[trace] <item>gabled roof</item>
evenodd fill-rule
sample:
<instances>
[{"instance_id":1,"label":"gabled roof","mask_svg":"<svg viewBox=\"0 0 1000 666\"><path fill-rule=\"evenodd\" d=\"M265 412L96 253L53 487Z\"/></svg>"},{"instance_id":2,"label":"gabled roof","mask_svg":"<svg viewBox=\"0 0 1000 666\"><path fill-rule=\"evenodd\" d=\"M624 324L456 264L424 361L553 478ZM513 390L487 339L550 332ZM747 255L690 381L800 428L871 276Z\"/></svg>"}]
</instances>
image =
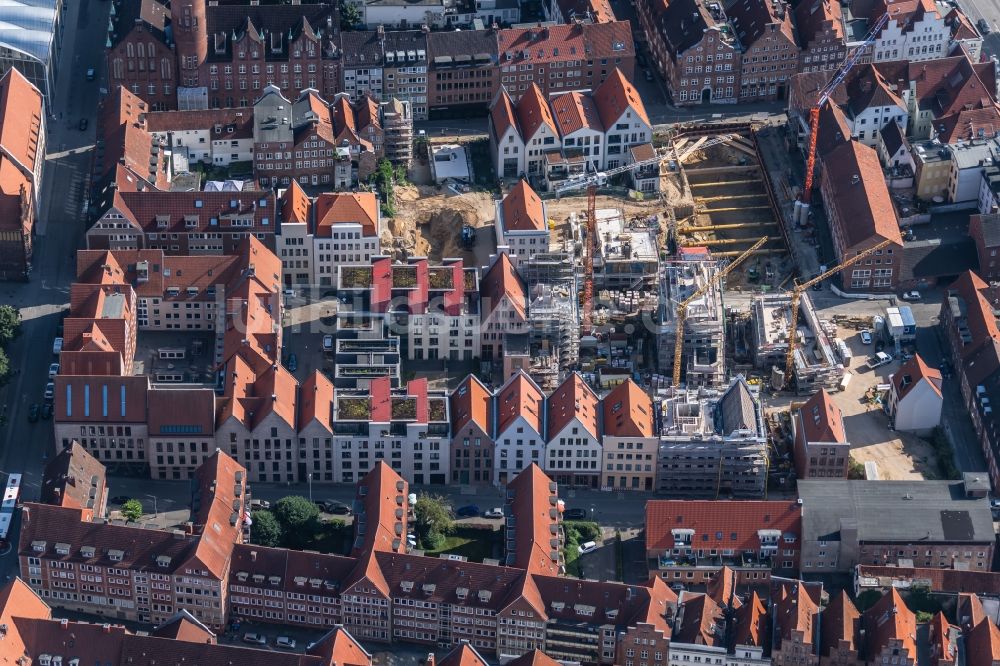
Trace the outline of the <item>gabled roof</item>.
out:
<instances>
[{"instance_id":1,"label":"gabled roof","mask_svg":"<svg viewBox=\"0 0 1000 666\"><path fill-rule=\"evenodd\" d=\"M525 232L546 231L548 227L546 222L543 203L525 179L521 179L508 193L502 201L503 227L505 232Z\"/></svg>"},{"instance_id":2,"label":"gabled roof","mask_svg":"<svg viewBox=\"0 0 1000 666\"><path fill-rule=\"evenodd\" d=\"M727 436L736 431L747 430L758 433L761 425L758 421L758 413L759 404L742 375L737 377L717 402L721 418L722 432Z\"/></svg>"},{"instance_id":3,"label":"gabled roof","mask_svg":"<svg viewBox=\"0 0 1000 666\"><path fill-rule=\"evenodd\" d=\"M799 44L801 48L808 48L811 42L818 37L820 33L826 30L832 30L833 34L843 40L844 31L842 20L842 12L840 3L835 0L802 0L794 9L796 26L799 37Z\"/></svg>"},{"instance_id":4,"label":"gabled roof","mask_svg":"<svg viewBox=\"0 0 1000 666\"><path fill-rule=\"evenodd\" d=\"M408 495L408 483L383 460L379 460L357 484L357 500L363 508L364 522L355 521L355 540L352 555L359 556L364 553L387 551L405 552L406 546L405 536L407 519ZM360 526L366 526L362 534L359 530Z\"/></svg>"},{"instance_id":5,"label":"gabled roof","mask_svg":"<svg viewBox=\"0 0 1000 666\"><path fill-rule=\"evenodd\" d=\"M802 535L802 507L793 501L725 500L712 501L704 500L649 500L646 506L646 550L668 550L674 547L673 529L693 530L700 546L704 548L729 549L736 551L760 549L759 530L778 530L783 534Z\"/></svg>"},{"instance_id":6,"label":"gabled roof","mask_svg":"<svg viewBox=\"0 0 1000 666\"><path fill-rule=\"evenodd\" d=\"M377 198L373 192L364 191L355 193L339 192L325 192L319 195L314 204L316 212L316 236L322 238L330 238L335 225L347 223L361 224L364 237L373 237L378 235L378 227L379 213Z\"/></svg>"},{"instance_id":7,"label":"gabled roof","mask_svg":"<svg viewBox=\"0 0 1000 666\"><path fill-rule=\"evenodd\" d=\"M5 158L14 160L26 178L34 181L33 173L38 155L39 140L42 129L43 95L16 67L11 67L0 79L0 150Z\"/></svg>"},{"instance_id":8,"label":"gabled roof","mask_svg":"<svg viewBox=\"0 0 1000 666\"><path fill-rule=\"evenodd\" d=\"M666 4L664 9L657 19L667 43L667 48L676 60L685 52L701 42L705 33L710 30L718 30L726 24L717 22L704 4L695 0L672 0Z\"/></svg>"},{"instance_id":9,"label":"gabled roof","mask_svg":"<svg viewBox=\"0 0 1000 666\"><path fill-rule=\"evenodd\" d=\"M817 138L817 155L824 161L832 151L842 145L851 141L852 133L846 116L838 105L829 100L820 108L820 114Z\"/></svg>"},{"instance_id":10,"label":"gabled roof","mask_svg":"<svg viewBox=\"0 0 1000 666\"><path fill-rule=\"evenodd\" d=\"M526 287L507 253L502 253L483 275L480 281L480 295L483 305L482 311L484 320L502 303L506 300L510 305L517 316L522 319L526 319L527 297Z\"/></svg>"},{"instance_id":11,"label":"gabled roof","mask_svg":"<svg viewBox=\"0 0 1000 666\"><path fill-rule=\"evenodd\" d=\"M908 143L903 130L899 124L895 122L889 122L879 131L887 154L891 157L895 155L902 147L908 147Z\"/></svg>"},{"instance_id":12,"label":"gabled roof","mask_svg":"<svg viewBox=\"0 0 1000 666\"><path fill-rule=\"evenodd\" d=\"M915 354L914 357L903 363L899 370L891 376L891 381L898 399L902 401L919 382L925 381L939 397L942 397L941 389L942 377L940 370L928 366L919 354Z\"/></svg>"},{"instance_id":13,"label":"gabled roof","mask_svg":"<svg viewBox=\"0 0 1000 666\"><path fill-rule=\"evenodd\" d=\"M712 646L718 646L723 644L723 638L721 628L724 624L724 616L722 608L706 594L696 594L689 596L685 593L681 598L679 611L680 615L679 626L675 626L672 642Z\"/></svg>"},{"instance_id":14,"label":"gabled roof","mask_svg":"<svg viewBox=\"0 0 1000 666\"><path fill-rule=\"evenodd\" d=\"M736 623L734 636L735 646L749 646L764 647L768 641L768 620L767 611L763 602L756 591L752 591L750 598L746 604L737 609L735 616Z\"/></svg>"},{"instance_id":15,"label":"gabled roof","mask_svg":"<svg viewBox=\"0 0 1000 666\"><path fill-rule=\"evenodd\" d=\"M584 128L603 133L604 128L593 97L581 92L571 92L554 96L550 101L555 120L561 136L565 136Z\"/></svg>"},{"instance_id":16,"label":"gabled roof","mask_svg":"<svg viewBox=\"0 0 1000 666\"><path fill-rule=\"evenodd\" d=\"M170 619L156 627L150 632L151 636L194 643L213 644L217 642L216 636L212 631L185 609L181 608Z\"/></svg>"},{"instance_id":17,"label":"gabled roof","mask_svg":"<svg viewBox=\"0 0 1000 666\"><path fill-rule=\"evenodd\" d=\"M965 630L977 626L980 622L990 619L986 613L983 605L977 593L959 593L956 611L956 616L959 623Z\"/></svg>"},{"instance_id":18,"label":"gabled roof","mask_svg":"<svg viewBox=\"0 0 1000 666\"><path fill-rule=\"evenodd\" d=\"M435 666L489 666L488 662L467 642L466 641L454 648L443 658L434 662Z\"/></svg>"},{"instance_id":19,"label":"gabled roof","mask_svg":"<svg viewBox=\"0 0 1000 666\"><path fill-rule=\"evenodd\" d=\"M510 97L505 86L502 85L500 89L496 94L490 108L490 115L492 122L492 129L498 142L509 129L512 128L520 135L520 132L513 102Z\"/></svg>"},{"instance_id":20,"label":"gabled roof","mask_svg":"<svg viewBox=\"0 0 1000 666\"><path fill-rule=\"evenodd\" d=\"M996 104L991 102L979 108L963 108L935 120L934 127L937 133L937 139L944 143L949 144L961 141L971 141L977 139L992 138L1000 135L1000 107Z\"/></svg>"},{"instance_id":21,"label":"gabled roof","mask_svg":"<svg viewBox=\"0 0 1000 666\"><path fill-rule=\"evenodd\" d=\"M863 68L861 72L850 81L847 87L849 99L848 106L855 116L872 107L888 107L895 106L902 111L906 111L906 106L898 94L892 90L889 83L876 67L869 64Z\"/></svg>"},{"instance_id":22,"label":"gabled roof","mask_svg":"<svg viewBox=\"0 0 1000 666\"><path fill-rule=\"evenodd\" d=\"M573 372L549 397L547 403L548 426L547 433L550 441L562 433L563 429L575 418L586 431L596 439L600 439L599 410L599 399L593 389L587 384L579 373Z\"/></svg>"},{"instance_id":23,"label":"gabled roof","mask_svg":"<svg viewBox=\"0 0 1000 666\"><path fill-rule=\"evenodd\" d=\"M991 621L987 619L982 621L964 636L966 654L965 663L969 666L988 666L1000 660L1000 629Z\"/></svg>"},{"instance_id":24,"label":"gabled roof","mask_svg":"<svg viewBox=\"0 0 1000 666\"><path fill-rule=\"evenodd\" d=\"M842 410L836 405L825 389L821 389L799 408L797 426L802 428L805 443L847 443L844 426Z\"/></svg>"},{"instance_id":25,"label":"gabled roof","mask_svg":"<svg viewBox=\"0 0 1000 666\"><path fill-rule=\"evenodd\" d=\"M560 662L558 662L547 655L539 649L533 649L512 660L507 662L507 666L560 666ZM462 666L466 666L464 663Z\"/></svg>"},{"instance_id":26,"label":"gabled roof","mask_svg":"<svg viewBox=\"0 0 1000 666\"><path fill-rule=\"evenodd\" d=\"M556 575L560 574L560 562L551 558L552 551L559 552L559 547L552 545L553 540L557 540L559 521L559 509L556 504L557 496L552 479L545 474L537 464L531 463L510 482L507 487L512 514L516 519L514 527L514 553L508 553L507 565L522 568L529 572Z\"/></svg>"},{"instance_id":27,"label":"gabled roof","mask_svg":"<svg viewBox=\"0 0 1000 666\"><path fill-rule=\"evenodd\" d=\"M917 656L916 640L916 618L912 611L908 608L896 589L892 588L873 606L863 614L863 626L866 631L866 654L868 659L876 661L884 648L888 647L890 641L899 640L907 653L907 657L915 661Z\"/></svg>"},{"instance_id":28,"label":"gabled roof","mask_svg":"<svg viewBox=\"0 0 1000 666\"><path fill-rule=\"evenodd\" d=\"M100 503L106 488L106 468L77 441L73 440L68 447L64 447L46 465L41 484L41 502L71 508L97 510L101 509Z\"/></svg>"},{"instance_id":29,"label":"gabled roof","mask_svg":"<svg viewBox=\"0 0 1000 666\"><path fill-rule=\"evenodd\" d=\"M857 141L849 141L830 152L824 160L824 173L831 186L832 203L838 210L838 218L843 224L841 231L847 251L866 243L876 243L887 239L900 246L902 242L895 210L891 200L877 155L873 149Z\"/></svg>"},{"instance_id":30,"label":"gabled roof","mask_svg":"<svg viewBox=\"0 0 1000 666\"><path fill-rule=\"evenodd\" d=\"M602 399L604 436L621 437L650 437L654 436L653 425L654 414L652 402L648 394L631 379L628 379Z\"/></svg>"},{"instance_id":31,"label":"gabled roof","mask_svg":"<svg viewBox=\"0 0 1000 666\"><path fill-rule=\"evenodd\" d=\"M554 136L558 136L558 130L550 109L543 93L536 83L532 83L518 101L515 110L522 133L522 139L526 142L530 140L543 125L549 127Z\"/></svg>"},{"instance_id":32,"label":"gabled roof","mask_svg":"<svg viewBox=\"0 0 1000 666\"><path fill-rule=\"evenodd\" d=\"M322 657L322 663L331 666L372 666L372 657L356 639L343 626L337 625L307 649L307 655Z\"/></svg>"},{"instance_id":33,"label":"gabled roof","mask_svg":"<svg viewBox=\"0 0 1000 666\"><path fill-rule=\"evenodd\" d=\"M910 63L908 76L915 93L914 97L918 109L931 111L935 117L945 116L964 108L979 108L996 102L996 76L991 63L985 63L989 67L971 63L965 55Z\"/></svg>"},{"instance_id":34,"label":"gabled roof","mask_svg":"<svg viewBox=\"0 0 1000 666\"><path fill-rule=\"evenodd\" d=\"M616 67L598 87L594 92L593 97L596 103L598 113L605 130L612 128L625 112L630 109L646 124L650 126L650 121L639 93L620 69Z\"/></svg>"},{"instance_id":35,"label":"gabled roof","mask_svg":"<svg viewBox=\"0 0 1000 666\"><path fill-rule=\"evenodd\" d=\"M820 635L821 639L820 652L821 657L829 656L832 650L839 649L841 641L846 641L852 650L857 650L861 616L845 591L841 590L840 594L834 596L822 613Z\"/></svg>"},{"instance_id":36,"label":"gabled roof","mask_svg":"<svg viewBox=\"0 0 1000 666\"><path fill-rule=\"evenodd\" d=\"M473 422L486 436L492 436L493 417L492 410L492 393L475 375L469 374L450 395L450 411L452 418L452 435L459 433L468 423Z\"/></svg>"},{"instance_id":37,"label":"gabled roof","mask_svg":"<svg viewBox=\"0 0 1000 666\"><path fill-rule=\"evenodd\" d=\"M543 412L545 403L545 397L538 385L526 374L519 369L498 392L496 399L497 405L497 427L495 433L496 438L501 436L517 417L523 417L529 426L540 436L544 436Z\"/></svg>"},{"instance_id":38,"label":"gabled roof","mask_svg":"<svg viewBox=\"0 0 1000 666\"><path fill-rule=\"evenodd\" d=\"M299 392L299 413L298 426L300 430L315 419L327 430L332 430L331 418L332 412L331 406L334 395L334 386L327 376L317 369L304 380Z\"/></svg>"},{"instance_id":39,"label":"gabled roof","mask_svg":"<svg viewBox=\"0 0 1000 666\"><path fill-rule=\"evenodd\" d=\"M289 223L309 223L312 204L311 200L295 179L292 179L287 189L285 189L280 198L280 209L282 222Z\"/></svg>"},{"instance_id":40,"label":"gabled roof","mask_svg":"<svg viewBox=\"0 0 1000 666\"><path fill-rule=\"evenodd\" d=\"M787 581L778 585L774 595L773 617L775 641L775 649L780 648L782 642L793 640L793 633L801 633L803 644L810 646L810 652L816 653L814 623L818 620L819 608L818 600L812 596L812 591L801 581Z\"/></svg>"},{"instance_id":41,"label":"gabled roof","mask_svg":"<svg viewBox=\"0 0 1000 666\"><path fill-rule=\"evenodd\" d=\"M796 43L791 17L792 12L788 10L778 11L778 5L767 0L739 0L726 4L726 14L733 24L740 41L744 48L748 49L757 43L760 38L766 34L768 41L777 41L777 32L781 34L792 44Z\"/></svg>"},{"instance_id":42,"label":"gabled roof","mask_svg":"<svg viewBox=\"0 0 1000 666\"><path fill-rule=\"evenodd\" d=\"M953 641L953 631L957 639L957 628L952 627L942 611L937 611L930 622L930 631L929 646L931 651L932 663L941 663L936 660L942 660L947 663L954 663L957 655L957 641Z\"/></svg>"}]
</instances>

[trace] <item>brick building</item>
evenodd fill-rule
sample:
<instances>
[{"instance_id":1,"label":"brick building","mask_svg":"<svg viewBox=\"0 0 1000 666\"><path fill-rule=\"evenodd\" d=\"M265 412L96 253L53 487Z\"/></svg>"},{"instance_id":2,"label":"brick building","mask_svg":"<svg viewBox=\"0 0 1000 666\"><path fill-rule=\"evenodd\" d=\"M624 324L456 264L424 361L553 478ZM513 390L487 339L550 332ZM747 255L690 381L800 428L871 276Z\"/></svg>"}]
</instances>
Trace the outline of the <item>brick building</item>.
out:
<instances>
[{"instance_id":1,"label":"brick building","mask_svg":"<svg viewBox=\"0 0 1000 666\"><path fill-rule=\"evenodd\" d=\"M450 395L451 434L451 482L465 484L487 484L493 481L494 456L493 423L494 419L492 393L475 375L469 375Z\"/></svg>"},{"instance_id":2,"label":"brick building","mask_svg":"<svg viewBox=\"0 0 1000 666\"><path fill-rule=\"evenodd\" d=\"M847 51L844 38L843 14L840 3L832 0L807 0L797 4L794 9L795 23L799 39L800 57L799 71L804 73L834 70L842 63Z\"/></svg>"},{"instance_id":3,"label":"brick building","mask_svg":"<svg viewBox=\"0 0 1000 666\"><path fill-rule=\"evenodd\" d=\"M799 69L799 50L792 21L792 8L783 2L772 2L768 0L744 0L728 4L727 13L742 47L742 61L739 98L741 102L786 99L788 81Z\"/></svg>"},{"instance_id":4,"label":"brick building","mask_svg":"<svg viewBox=\"0 0 1000 666\"><path fill-rule=\"evenodd\" d=\"M850 445L846 437L842 412L823 387L822 388L799 408L793 417L794 438L794 459L796 474L798 479L821 477L847 478Z\"/></svg>"},{"instance_id":5,"label":"brick building","mask_svg":"<svg viewBox=\"0 0 1000 666\"><path fill-rule=\"evenodd\" d=\"M428 65L426 91L427 97L427 117L431 119L448 118L458 118L484 114L493 96L500 89L498 33L492 29L432 32L427 35L427 51Z\"/></svg>"}]
</instances>

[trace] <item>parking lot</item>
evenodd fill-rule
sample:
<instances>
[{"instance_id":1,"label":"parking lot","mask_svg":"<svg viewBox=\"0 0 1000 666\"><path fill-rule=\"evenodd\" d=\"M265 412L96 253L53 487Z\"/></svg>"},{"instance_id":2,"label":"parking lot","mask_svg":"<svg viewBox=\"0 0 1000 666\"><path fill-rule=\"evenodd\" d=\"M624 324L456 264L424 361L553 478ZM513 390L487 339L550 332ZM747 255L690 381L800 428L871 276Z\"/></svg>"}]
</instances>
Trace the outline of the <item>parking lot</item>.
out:
<instances>
[{"instance_id":1,"label":"parking lot","mask_svg":"<svg viewBox=\"0 0 1000 666\"><path fill-rule=\"evenodd\" d=\"M875 462L881 480L916 480L936 477L937 465L935 455L930 445L924 440L914 435L889 430L889 419L880 404L875 404L865 396L868 390L879 384L888 384L889 378L901 365L899 358L872 371L864 366L866 357L875 353L875 346L862 344L858 331L847 328L838 328L838 336L847 343L853 355L850 364L851 379L844 391L833 394L833 399L843 412L846 433L851 445L851 456L860 463Z\"/></svg>"}]
</instances>

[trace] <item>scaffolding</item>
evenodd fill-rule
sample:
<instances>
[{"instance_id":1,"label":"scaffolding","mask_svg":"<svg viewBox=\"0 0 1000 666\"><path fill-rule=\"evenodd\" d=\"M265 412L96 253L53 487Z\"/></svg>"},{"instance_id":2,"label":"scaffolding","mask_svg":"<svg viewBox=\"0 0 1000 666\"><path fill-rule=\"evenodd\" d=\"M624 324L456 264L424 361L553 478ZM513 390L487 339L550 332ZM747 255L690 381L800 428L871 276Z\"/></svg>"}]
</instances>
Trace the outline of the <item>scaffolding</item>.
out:
<instances>
[{"instance_id":1,"label":"scaffolding","mask_svg":"<svg viewBox=\"0 0 1000 666\"><path fill-rule=\"evenodd\" d=\"M725 323L721 284L709 285L703 296L689 303L682 333L684 339L682 357L684 380L688 388L721 386L725 381ZM719 267L715 260L679 260L664 263L661 270L658 319L659 327L657 336L659 373L672 374L675 344L678 326L677 306L709 282Z\"/></svg>"}]
</instances>

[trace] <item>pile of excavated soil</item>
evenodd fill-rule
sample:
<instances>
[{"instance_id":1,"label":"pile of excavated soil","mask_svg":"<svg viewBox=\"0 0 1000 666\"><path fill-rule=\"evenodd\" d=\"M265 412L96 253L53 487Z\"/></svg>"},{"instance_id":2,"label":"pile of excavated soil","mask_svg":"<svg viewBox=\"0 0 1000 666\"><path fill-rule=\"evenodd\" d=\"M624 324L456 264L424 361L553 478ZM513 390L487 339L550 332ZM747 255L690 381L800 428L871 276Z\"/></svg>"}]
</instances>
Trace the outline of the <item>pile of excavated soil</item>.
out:
<instances>
[{"instance_id":1,"label":"pile of excavated soil","mask_svg":"<svg viewBox=\"0 0 1000 666\"><path fill-rule=\"evenodd\" d=\"M411 256L426 256L434 261L446 257L462 257L466 254L460 245L460 236L463 225L468 225L477 228L494 224L494 201L488 193L474 192L456 194L451 190L425 186L407 186L397 190L397 215L389 220L381 238L383 247L389 250L394 259L403 260Z\"/></svg>"}]
</instances>

